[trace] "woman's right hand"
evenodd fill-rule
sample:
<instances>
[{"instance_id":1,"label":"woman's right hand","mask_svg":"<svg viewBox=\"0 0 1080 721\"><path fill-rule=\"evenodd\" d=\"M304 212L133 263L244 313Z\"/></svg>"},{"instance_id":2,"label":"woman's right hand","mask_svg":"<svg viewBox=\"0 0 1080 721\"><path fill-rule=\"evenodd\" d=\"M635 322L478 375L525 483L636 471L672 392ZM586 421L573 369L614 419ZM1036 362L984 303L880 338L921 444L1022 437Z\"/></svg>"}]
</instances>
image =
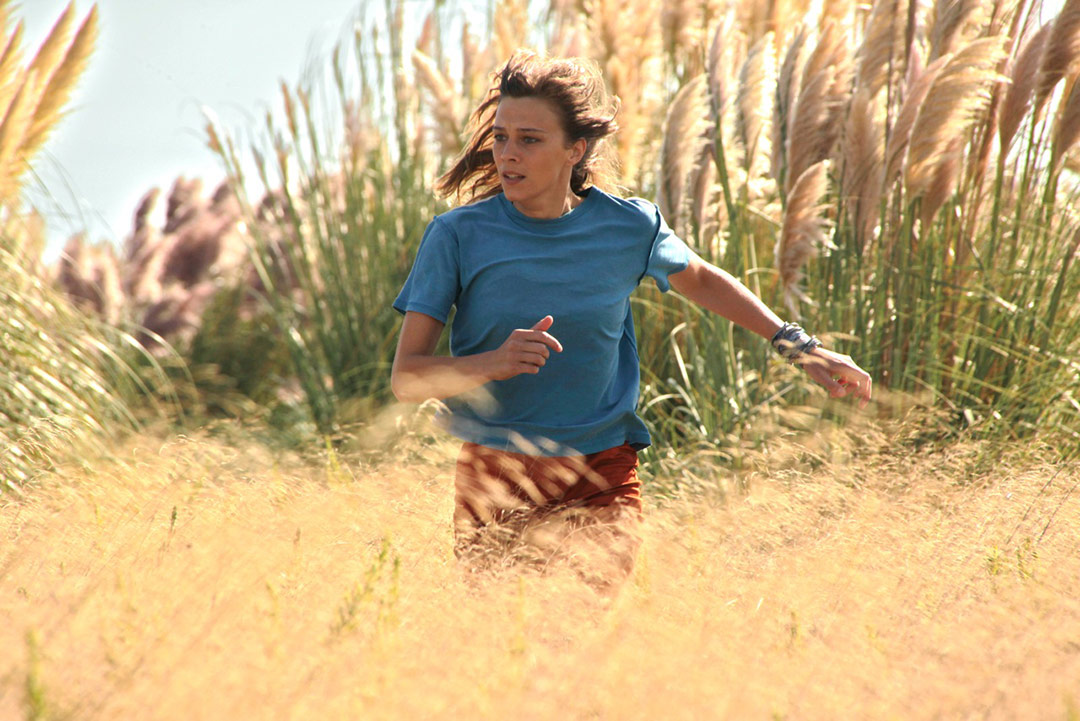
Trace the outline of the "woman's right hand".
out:
<instances>
[{"instance_id":1,"label":"woman's right hand","mask_svg":"<svg viewBox=\"0 0 1080 721\"><path fill-rule=\"evenodd\" d=\"M562 345L556 338L547 332L555 322L551 315L547 315L529 329L517 329L512 332L499 348L489 352L487 361L489 365L488 376L493 380L505 380L524 373L537 374L546 363L551 351L562 352Z\"/></svg>"}]
</instances>

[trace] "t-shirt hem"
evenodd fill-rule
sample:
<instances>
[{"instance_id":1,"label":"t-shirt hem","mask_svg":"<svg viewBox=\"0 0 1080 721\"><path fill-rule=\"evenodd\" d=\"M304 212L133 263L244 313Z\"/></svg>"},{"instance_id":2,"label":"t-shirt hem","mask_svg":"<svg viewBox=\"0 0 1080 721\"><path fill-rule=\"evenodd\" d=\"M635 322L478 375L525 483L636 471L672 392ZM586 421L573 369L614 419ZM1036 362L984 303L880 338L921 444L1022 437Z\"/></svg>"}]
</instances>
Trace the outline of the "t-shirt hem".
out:
<instances>
[{"instance_id":1,"label":"t-shirt hem","mask_svg":"<svg viewBox=\"0 0 1080 721\"><path fill-rule=\"evenodd\" d=\"M633 433L588 440L579 444L575 444L558 441L534 442L524 439L530 447L524 448L510 437L498 439L471 434L445 424L441 424L446 432L460 440L493 449L546 457L561 457L577 455L587 455L629 444L637 452L651 445L651 437Z\"/></svg>"}]
</instances>

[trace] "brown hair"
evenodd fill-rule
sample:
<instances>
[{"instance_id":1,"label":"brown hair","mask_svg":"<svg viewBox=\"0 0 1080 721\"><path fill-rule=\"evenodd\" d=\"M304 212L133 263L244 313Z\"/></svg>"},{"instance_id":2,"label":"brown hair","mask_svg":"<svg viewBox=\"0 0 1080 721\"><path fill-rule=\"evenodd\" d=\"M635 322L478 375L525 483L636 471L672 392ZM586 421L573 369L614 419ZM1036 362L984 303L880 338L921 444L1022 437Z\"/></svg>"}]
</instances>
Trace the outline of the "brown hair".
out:
<instances>
[{"instance_id":1,"label":"brown hair","mask_svg":"<svg viewBox=\"0 0 1080 721\"><path fill-rule=\"evenodd\" d=\"M493 84L484 100L473 114L471 121L471 139L453 165L436 183L436 189L443 197L456 196L466 202L487 198L500 192L501 188L492 150L493 122L498 103L503 96L516 98L533 97L548 100L556 109L569 142L586 139L586 152L572 170L571 189L580 196L592 185L615 191L615 162L611 150L603 140L617 130L615 119L620 101L607 93L597 63L579 58L548 58L529 51L518 50L493 78Z\"/></svg>"}]
</instances>

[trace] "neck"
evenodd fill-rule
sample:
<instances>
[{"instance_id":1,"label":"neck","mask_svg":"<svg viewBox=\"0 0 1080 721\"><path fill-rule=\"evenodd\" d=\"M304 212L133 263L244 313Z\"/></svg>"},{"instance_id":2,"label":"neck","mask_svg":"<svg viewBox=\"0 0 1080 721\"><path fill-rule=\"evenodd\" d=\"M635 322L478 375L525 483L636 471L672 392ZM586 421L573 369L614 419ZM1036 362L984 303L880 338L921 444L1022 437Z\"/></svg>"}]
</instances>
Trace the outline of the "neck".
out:
<instances>
[{"instance_id":1,"label":"neck","mask_svg":"<svg viewBox=\"0 0 1080 721\"><path fill-rule=\"evenodd\" d=\"M567 193L563 198L538 200L531 203L519 201L511 201L511 203L518 211L527 216L539 219L554 219L566 214L582 203L582 198L576 195L573 191L568 189Z\"/></svg>"}]
</instances>

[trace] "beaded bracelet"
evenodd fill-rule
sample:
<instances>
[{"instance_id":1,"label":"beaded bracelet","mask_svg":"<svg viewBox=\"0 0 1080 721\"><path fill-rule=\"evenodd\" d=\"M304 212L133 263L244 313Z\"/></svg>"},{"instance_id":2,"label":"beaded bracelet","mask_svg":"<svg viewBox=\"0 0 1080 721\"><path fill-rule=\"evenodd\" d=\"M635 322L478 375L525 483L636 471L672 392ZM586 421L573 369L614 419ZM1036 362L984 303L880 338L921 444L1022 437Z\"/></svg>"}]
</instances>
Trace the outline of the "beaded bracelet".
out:
<instances>
[{"instance_id":1,"label":"beaded bracelet","mask_svg":"<svg viewBox=\"0 0 1080 721\"><path fill-rule=\"evenodd\" d=\"M809 335L802 327L794 323L784 323L773 337L771 343L775 350L788 362L795 363L805 354L810 352L816 348L821 347L822 343L814 336Z\"/></svg>"}]
</instances>

